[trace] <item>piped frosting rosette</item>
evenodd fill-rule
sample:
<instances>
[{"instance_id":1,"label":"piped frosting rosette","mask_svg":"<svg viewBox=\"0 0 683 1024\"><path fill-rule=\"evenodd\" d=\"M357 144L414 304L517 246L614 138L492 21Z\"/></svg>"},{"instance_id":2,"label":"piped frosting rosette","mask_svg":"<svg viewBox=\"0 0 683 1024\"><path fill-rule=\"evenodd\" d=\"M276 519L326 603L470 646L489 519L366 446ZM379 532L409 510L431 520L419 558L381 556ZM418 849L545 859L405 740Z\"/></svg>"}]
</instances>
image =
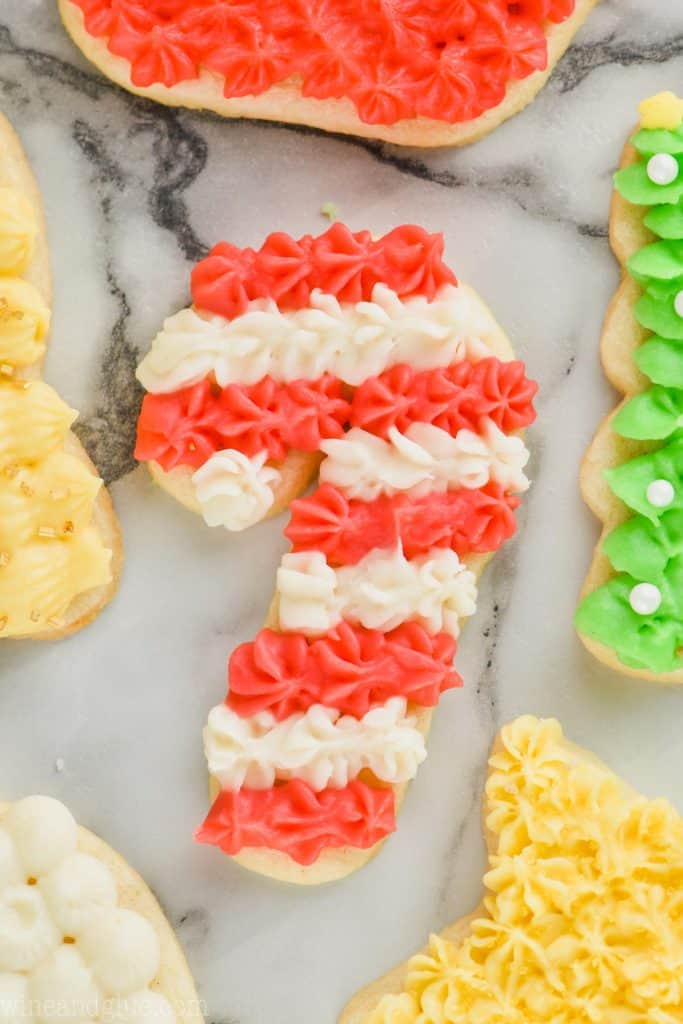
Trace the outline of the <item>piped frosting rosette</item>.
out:
<instances>
[{"instance_id":1,"label":"piped frosting rosette","mask_svg":"<svg viewBox=\"0 0 683 1024\"><path fill-rule=\"evenodd\" d=\"M310 496L293 501L286 535L293 545L277 571L276 599L270 626L232 653L227 700L211 711L204 737L210 774L220 792L196 837L234 855L243 849L267 848L308 866L332 848L370 849L395 828L395 788L413 778L426 753L419 712L436 704L441 693L462 683L452 666L460 625L476 608L476 579L471 559L493 553L515 530L514 510L529 483L523 471L529 455L518 432L532 421L535 386L519 362L499 359L486 342L499 329L483 305L443 263L441 237L407 225L377 240L337 224L318 238L271 235L258 252L220 244L193 272L193 308L168 321L138 371L147 391L140 420L137 457L153 459L167 470L190 465L205 520L231 528L248 525L268 512L279 462L295 449L323 454L318 487Z\"/></svg>"}]
</instances>

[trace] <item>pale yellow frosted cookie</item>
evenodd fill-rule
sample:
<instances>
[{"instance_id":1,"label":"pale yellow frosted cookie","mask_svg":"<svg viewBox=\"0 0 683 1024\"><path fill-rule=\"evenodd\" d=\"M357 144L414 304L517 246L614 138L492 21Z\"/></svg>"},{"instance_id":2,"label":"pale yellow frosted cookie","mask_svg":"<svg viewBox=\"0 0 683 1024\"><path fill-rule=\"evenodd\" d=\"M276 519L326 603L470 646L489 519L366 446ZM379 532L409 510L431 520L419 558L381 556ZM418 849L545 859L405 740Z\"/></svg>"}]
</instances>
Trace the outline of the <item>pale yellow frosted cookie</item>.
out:
<instances>
[{"instance_id":1,"label":"pale yellow frosted cookie","mask_svg":"<svg viewBox=\"0 0 683 1024\"><path fill-rule=\"evenodd\" d=\"M28 637L51 640L67 635L88 623L114 595L122 569L121 535L109 496L78 438L70 429L76 415L40 377L50 323L50 280L47 239L39 192L17 137L8 122L0 114L0 638Z\"/></svg>"}]
</instances>

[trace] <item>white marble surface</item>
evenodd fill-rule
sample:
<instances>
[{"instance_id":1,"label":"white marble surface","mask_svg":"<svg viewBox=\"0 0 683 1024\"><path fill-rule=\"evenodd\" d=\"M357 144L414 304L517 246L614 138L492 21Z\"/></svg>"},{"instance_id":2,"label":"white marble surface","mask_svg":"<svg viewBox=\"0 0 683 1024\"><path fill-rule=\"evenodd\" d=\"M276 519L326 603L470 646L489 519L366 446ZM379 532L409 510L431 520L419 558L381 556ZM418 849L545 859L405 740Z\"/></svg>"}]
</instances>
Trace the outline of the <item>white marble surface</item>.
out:
<instances>
[{"instance_id":1,"label":"white marble surface","mask_svg":"<svg viewBox=\"0 0 683 1024\"><path fill-rule=\"evenodd\" d=\"M478 811L487 749L498 725L521 712L557 715L573 738L593 749L646 793L668 795L683 812L681 781L683 693L632 682L599 667L582 649L571 628L572 612L598 528L577 494L578 461L600 418L616 401L598 367L597 342L603 313L618 276L605 236L611 174L640 97L683 84L683 6L679 0L605 0L531 109L470 150L424 154L276 126L229 122L142 104L105 82L79 56L61 31L52 0L0 0L0 105L20 131L43 189L52 244L56 315L46 377L83 412L83 436L110 481L125 534L127 564L120 596L93 626L62 645L4 644L0 652L0 794L7 799L40 790L65 799L78 817L118 847L149 881L178 929L207 1008L207 1020L219 1024L330 1024L353 990L417 948L427 934L475 905L484 861ZM480 611L462 639L458 663L467 687L443 698L430 741L430 755L410 793L397 834L373 863L345 882L315 892L284 888L247 874L214 850L192 846L191 833L207 807L200 731L208 708L224 695L226 658L235 644L255 634L267 608L283 540L274 522L237 537L211 531L156 490L131 457L137 402L133 366L163 317L185 303L190 263L218 237L255 245L272 229L318 232L325 226L318 210L331 199L351 226L380 232L405 219L445 231L449 261L490 301L541 386L539 422L531 435L534 482L518 538L494 563L482 588Z\"/></svg>"}]
</instances>

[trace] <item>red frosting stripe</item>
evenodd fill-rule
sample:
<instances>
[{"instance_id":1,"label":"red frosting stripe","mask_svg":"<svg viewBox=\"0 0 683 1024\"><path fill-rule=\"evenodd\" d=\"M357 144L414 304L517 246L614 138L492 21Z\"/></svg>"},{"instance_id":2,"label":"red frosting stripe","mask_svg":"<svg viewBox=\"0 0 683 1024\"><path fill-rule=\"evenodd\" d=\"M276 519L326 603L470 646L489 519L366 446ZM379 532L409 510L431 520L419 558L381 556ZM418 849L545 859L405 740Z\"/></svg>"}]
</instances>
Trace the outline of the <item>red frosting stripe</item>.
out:
<instances>
[{"instance_id":1,"label":"red frosting stripe","mask_svg":"<svg viewBox=\"0 0 683 1024\"><path fill-rule=\"evenodd\" d=\"M328 373L315 381L301 380L281 384L267 376L254 385L231 384L221 390L208 380L170 394L146 394L139 419L135 457L141 461L156 461L167 471L180 464L199 468L214 451L232 447L251 457L265 450L270 460L283 460L289 450L318 451L323 438L341 437L346 422L385 437L393 426L403 432L413 421L430 422L454 435L461 427L477 431L481 417L490 417L504 433L520 429L534 421L533 399L538 385L526 377L523 362L504 362L492 357L473 364L463 361L444 368L417 372L404 363L362 383L349 403L343 396L343 384Z\"/></svg>"},{"instance_id":2,"label":"red frosting stripe","mask_svg":"<svg viewBox=\"0 0 683 1024\"><path fill-rule=\"evenodd\" d=\"M434 0L329 0L322 4L304 0L230 0L72 0L84 13L86 30L95 37L106 37L109 50L130 62L132 84L144 88L160 82L168 87L197 77L204 67L224 77L224 94L228 97L259 95L278 82L297 75L304 95L322 99L349 97L363 122L381 124L422 116L453 123L472 119L503 101L508 84L547 67L547 24L565 20L574 10L576 0L463 0L457 4Z\"/></svg>"},{"instance_id":3,"label":"red frosting stripe","mask_svg":"<svg viewBox=\"0 0 683 1024\"><path fill-rule=\"evenodd\" d=\"M267 376L254 385L231 384L220 390L208 380L170 394L146 394L143 400L138 426L135 458L141 461L157 461L165 471L183 464L197 469L216 451L233 447L250 457L266 450L269 460L283 460L290 449L311 452L319 451L321 439L342 436L349 413L349 404L342 396L342 383L328 373L315 381L301 380L281 384Z\"/></svg>"},{"instance_id":4,"label":"red frosting stripe","mask_svg":"<svg viewBox=\"0 0 683 1024\"><path fill-rule=\"evenodd\" d=\"M508 433L527 427L535 418L533 401L539 386L526 377L524 364L519 361L503 362L494 356L475 363L461 361L447 367L417 372L406 364L397 365L378 376L368 379L358 387L352 399L350 424L386 438L392 426L403 432L412 423L418 421L432 424L454 435L464 427L476 432L482 417L489 417L504 432Z\"/></svg>"},{"instance_id":5,"label":"red frosting stripe","mask_svg":"<svg viewBox=\"0 0 683 1024\"><path fill-rule=\"evenodd\" d=\"M382 496L371 502L349 499L338 489L329 484L323 484L309 497L292 501L290 522L284 532L291 542L295 551L321 550L331 565L353 565L375 548L394 548L400 542L407 557L412 558L436 548L451 547L461 558L467 554L494 552L515 533L516 525L514 511L520 503L519 497L505 494L500 485L491 483L482 489L463 489L441 493L432 492L417 497L401 493L391 496Z\"/></svg>"},{"instance_id":6,"label":"red frosting stripe","mask_svg":"<svg viewBox=\"0 0 683 1024\"><path fill-rule=\"evenodd\" d=\"M401 225L375 241L367 230L354 233L338 221L318 237L306 235L297 240L284 233L274 233L268 236L259 250L242 249L225 242L216 245L207 258L198 263L192 273L192 295L195 306L231 319L245 312L251 300L272 298L281 310L301 309L309 305L311 290L317 289L337 297L339 301L354 303L370 299L376 283L384 283L402 297L419 294L431 300L441 285L457 283L455 276L443 261L443 235L431 234L416 225Z\"/></svg>"},{"instance_id":7,"label":"red frosting stripe","mask_svg":"<svg viewBox=\"0 0 683 1024\"><path fill-rule=\"evenodd\" d=\"M343 622L325 636L312 641L300 634L261 630L253 642L241 644L232 654L229 665L229 691L225 703L240 716L247 717L262 711L270 711L279 721L318 703L361 719L372 706L381 705L393 696L402 696L419 706L435 706L442 691L463 685L453 666L455 640L448 634L431 635L418 623L408 622L385 634Z\"/></svg>"},{"instance_id":8,"label":"red frosting stripe","mask_svg":"<svg viewBox=\"0 0 683 1024\"><path fill-rule=\"evenodd\" d=\"M301 780L294 780L270 789L258 790L222 791L215 800L205 821L194 835L198 842L216 845L225 853L235 855L245 848L263 847L283 852L299 864L312 865L325 848L349 846L367 850L396 829L394 791L390 788L375 788L357 779L341 789L327 789L317 793Z\"/></svg>"}]
</instances>

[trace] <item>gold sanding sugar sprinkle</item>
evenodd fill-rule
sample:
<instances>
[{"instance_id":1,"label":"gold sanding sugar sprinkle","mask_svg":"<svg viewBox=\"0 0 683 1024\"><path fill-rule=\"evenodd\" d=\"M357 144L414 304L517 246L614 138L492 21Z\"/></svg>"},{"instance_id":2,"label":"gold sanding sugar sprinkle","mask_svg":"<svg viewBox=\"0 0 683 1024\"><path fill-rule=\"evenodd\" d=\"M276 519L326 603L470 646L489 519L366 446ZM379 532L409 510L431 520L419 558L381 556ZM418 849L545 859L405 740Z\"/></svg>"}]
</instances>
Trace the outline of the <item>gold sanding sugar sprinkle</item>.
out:
<instances>
[{"instance_id":1,"label":"gold sanding sugar sprinkle","mask_svg":"<svg viewBox=\"0 0 683 1024\"><path fill-rule=\"evenodd\" d=\"M0 615L0 631L4 630L8 622L8 615L6 614L2 614L4 615Z\"/></svg>"},{"instance_id":2,"label":"gold sanding sugar sprinkle","mask_svg":"<svg viewBox=\"0 0 683 1024\"><path fill-rule=\"evenodd\" d=\"M60 628L62 625L62 621L58 618L54 616L50 616L47 621L48 625L54 628Z\"/></svg>"},{"instance_id":3,"label":"gold sanding sugar sprinkle","mask_svg":"<svg viewBox=\"0 0 683 1024\"><path fill-rule=\"evenodd\" d=\"M0 365L0 374L4 376L9 377L13 376L14 372L14 368L11 364L4 363Z\"/></svg>"},{"instance_id":4,"label":"gold sanding sugar sprinkle","mask_svg":"<svg viewBox=\"0 0 683 1024\"><path fill-rule=\"evenodd\" d=\"M25 315L23 311L19 309L14 309L10 308L9 304L5 298L0 298L0 323L13 319L18 320L23 320Z\"/></svg>"},{"instance_id":5,"label":"gold sanding sugar sprinkle","mask_svg":"<svg viewBox=\"0 0 683 1024\"><path fill-rule=\"evenodd\" d=\"M42 538L55 538L57 535L55 528L50 526L41 526L38 530L38 535Z\"/></svg>"},{"instance_id":6,"label":"gold sanding sugar sprinkle","mask_svg":"<svg viewBox=\"0 0 683 1024\"><path fill-rule=\"evenodd\" d=\"M20 467L18 463L14 463L7 466L3 469L3 474L9 479L15 478L19 471Z\"/></svg>"},{"instance_id":7,"label":"gold sanding sugar sprinkle","mask_svg":"<svg viewBox=\"0 0 683 1024\"><path fill-rule=\"evenodd\" d=\"M22 481L20 485L20 490L24 496L29 497L34 497L35 493L34 489L25 481Z\"/></svg>"},{"instance_id":8,"label":"gold sanding sugar sprinkle","mask_svg":"<svg viewBox=\"0 0 683 1024\"><path fill-rule=\"evenodd\" d=\"M11 556L9 552L5 551L0 551L0 567L4 568L9 564Z\"/></svg>"},{"instance_id":9,"label":"gold sanding sugar sprinkle","mask_svg":"<svg viewBox=\"0 0 683 1024\"><path fill-rule=\"evenodd\" d=\"M69 495L69 489L65 487L61 488L55 488L50 491L50 496L52 500L56 501L60 501L66 499Z\"/></svg>"},{"instance_id":10,"label":"gold sanding sugar sprinkle","mask_svg":"<svg viewBox=\"0 0 683 1024\"><path fill-rule=\"evenodd\" d=\"M63 532L66 534L73 534L75 529L73 521L68 520L64 523Z\"/></svg>"}]
</instances>

